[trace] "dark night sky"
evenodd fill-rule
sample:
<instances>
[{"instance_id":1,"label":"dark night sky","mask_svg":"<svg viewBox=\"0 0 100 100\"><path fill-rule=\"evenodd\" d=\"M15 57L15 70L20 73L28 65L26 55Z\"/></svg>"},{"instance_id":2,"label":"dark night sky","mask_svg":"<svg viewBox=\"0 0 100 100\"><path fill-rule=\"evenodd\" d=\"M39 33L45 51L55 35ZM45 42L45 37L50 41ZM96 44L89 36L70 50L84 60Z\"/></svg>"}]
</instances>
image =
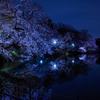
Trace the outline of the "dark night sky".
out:
<instances>
[{"instance_id":1,"label":"dark night sky","mask_svg":"<svg viewBox=\"0 0 100 100\"><path fill-rule=\"evenodd\" d=\"M78 30L84 29L88 29L89 30L89 34L91 34L93 38L99 38L100 36L100 27L99 29L100 25L100 0L36 0L34 1L41 2L44 7L45 10L48 15L52 20L52 21L56 23L61 22L65 24L67 24L71 25Z\"/></svg>"}]
</instances>

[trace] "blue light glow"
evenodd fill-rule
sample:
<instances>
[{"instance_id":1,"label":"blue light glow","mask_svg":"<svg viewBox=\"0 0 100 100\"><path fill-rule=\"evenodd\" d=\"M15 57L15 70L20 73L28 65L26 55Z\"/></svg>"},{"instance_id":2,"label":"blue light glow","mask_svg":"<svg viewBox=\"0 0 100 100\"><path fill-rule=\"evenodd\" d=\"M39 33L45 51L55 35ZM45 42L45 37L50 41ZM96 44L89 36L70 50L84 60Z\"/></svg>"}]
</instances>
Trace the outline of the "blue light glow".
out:
<instances>
[{"instance_id":1,"label":"blue light glow","mask_svg":"<svg viewBox=\"0 0 100 100\"><path fill-rule=\"evenodd\" d=\"M55 40L52 42L55 44L58 42Z\"/></svg>"},{"instance_id":2,"label":"blue light glow","mask_svg":"<svg viewBox=\"0 0 100 100\"><path fill-rule=\"evenodd\" d=\"M72 43L72 47L75 47L75 45L76 44Z\"/></svg>"},{"instance_id":3,"label":"blue light glow","mask_svg":"<svg viewBox=\"0 0 100 100\"><path fill-rule=\"evenodd\" d=\"M43 60L40 60L41 65L43 62Z\"/></svg>"},{"instance_id":4,"label":"blue light glow","mask_svg":"<svg viewBox=\"0 0 100 100\"><path fill-rule=\"evenodd\" d=\"M72 64L73 63L76 61L72 60Z\"/></svg>"},{"instance_id":5,"label":"blue light glow","mask_svg":"<svg viewBox=\"0 0 100 100\"><path fill-rule=\"evenodd\" d=\"M58 65L54 64L54 68L58 67L56 66Z\"/></svg>"}]
</instances>

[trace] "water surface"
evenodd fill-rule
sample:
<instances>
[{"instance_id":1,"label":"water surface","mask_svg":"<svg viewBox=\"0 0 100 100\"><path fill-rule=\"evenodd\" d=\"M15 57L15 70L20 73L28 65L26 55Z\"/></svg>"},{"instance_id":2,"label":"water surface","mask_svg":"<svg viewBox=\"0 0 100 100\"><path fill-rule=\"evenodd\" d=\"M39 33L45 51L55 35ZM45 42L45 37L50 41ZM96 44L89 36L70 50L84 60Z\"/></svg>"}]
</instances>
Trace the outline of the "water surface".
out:
<instances>
[{"instance_id":1,"label":"water surface","mask_svg":"<svg viewBox=\"0 0 100 100\"><path fill-rule=\"evenodd\" d=\"M68 100L100 100L100 94L99 96L100 90L100 83L99 79L100 75L100 67L98 57L98 55L79 55L81 56L77 56L65 57L65 56L54 58L42 58L33 60L25 63L21 65L18 65L14 66L7 70L7 64L4 65L6 66L3 66L0 72L0 84L1 82L0 89L0 99L3 100L5 99L10 100L16 100L20 99L25 100Z\"/></svg>"}]
</instances>

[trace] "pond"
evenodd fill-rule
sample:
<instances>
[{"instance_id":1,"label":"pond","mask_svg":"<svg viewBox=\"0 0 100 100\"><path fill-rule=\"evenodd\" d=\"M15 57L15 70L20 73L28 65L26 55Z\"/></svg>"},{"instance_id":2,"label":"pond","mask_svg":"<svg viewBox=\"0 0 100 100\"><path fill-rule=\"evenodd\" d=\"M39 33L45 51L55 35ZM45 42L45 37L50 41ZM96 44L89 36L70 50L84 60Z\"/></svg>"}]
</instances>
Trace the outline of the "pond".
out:
<instances>
[{"instance_id":1,"label":"pond","mask_svg":"<svg viewBox=\"0 0 100 100\"><path fill-rule=\"evenodd\" d=\"M87 55L83 54L85 55L71 56L63 56L54 58L54 57L49 58L45 58L35 59L31 61L19 64L13 63L14 64L9 63L8 65L14 65L14 66L8 69L8 68L7 64L3 64L6 66L1 67L0 72L0 100L100 100L100 80L99 82L100 76L100 59L98 54L92 55Z\"/></svg>"}]
</instances>

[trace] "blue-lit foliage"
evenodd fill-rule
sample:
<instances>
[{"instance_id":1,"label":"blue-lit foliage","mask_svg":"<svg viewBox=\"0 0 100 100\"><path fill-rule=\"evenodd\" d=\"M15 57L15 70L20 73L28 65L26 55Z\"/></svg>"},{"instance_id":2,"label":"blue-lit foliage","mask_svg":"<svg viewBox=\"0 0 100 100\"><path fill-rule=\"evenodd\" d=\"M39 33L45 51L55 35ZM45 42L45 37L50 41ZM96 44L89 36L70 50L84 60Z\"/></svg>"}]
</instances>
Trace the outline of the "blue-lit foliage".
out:
<instances>
[{"instance_id":1,"label":"blue-lit foliage","mask_svg":"<svg viewBox=\"0 0 100 100\"><path fill-rule=\"evenodd\" d=\"M9 2L6 0L1 0L0 3L0 37L1 35L0 42L0 54L7 57L8 58L13 61L15 60L14 56L12 55L18 55L16 56L20 58L19 61L23 62L24 61L28 61L34 57L35 55L38 59L38 57L44 57L44 55L48 54L52 55L54 52L54 50L62 50L66 49L69 51L77 50L78 52L80 47L84 47L86 50L87 51L96 51L97 49L97 45L96 47L95 41L91 36L86 33L86 31L82 31L80 32L74 29L72 26L63 24L61 23L56 24L52 23L52 22L45 12L42 6L38 5L38 4L33 2L33 0L15 0L15 2L12 2L12 0L9 0ZM16 51L19 52L21 51L21 53L15 54ZM9 51L13 51L14 52L9 52ZM75 43L72 42L75 41ZM77 47L76 45L77 43Z\"/></svg>"}]
</instances>

